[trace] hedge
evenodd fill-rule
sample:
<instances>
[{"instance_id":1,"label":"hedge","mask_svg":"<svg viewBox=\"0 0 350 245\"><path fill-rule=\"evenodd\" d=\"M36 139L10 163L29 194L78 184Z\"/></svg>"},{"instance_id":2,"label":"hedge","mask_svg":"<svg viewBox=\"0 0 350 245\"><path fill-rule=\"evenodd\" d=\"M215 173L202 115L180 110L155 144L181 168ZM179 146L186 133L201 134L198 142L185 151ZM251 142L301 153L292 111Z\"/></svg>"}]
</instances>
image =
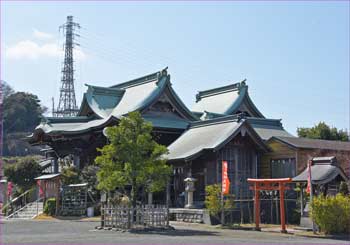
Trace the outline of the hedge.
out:
<instances>
[{"instance_id":1,"label":"hedge","mask_svg":"<svg viewBox=\"0 0 350 245\"><path fill-rule=\"evenodd\" d=\"M320 228L320 230L327 234L346 233L350 233L350 197L339 194L335 196L323 196L315 197L311 205L311 215L315 222Z\"/></svg>"},{"instance_id":2,"label":"hedge","mask_svg":"<svg viewBox=\"0 0 350 245\"><path fill-rule=\"evenodd\" d=\"M45 202L44 209L44 213L48 215L55 215L56 211L56 199L54 198L50 198Z\"/></svg>"}]
</instances>

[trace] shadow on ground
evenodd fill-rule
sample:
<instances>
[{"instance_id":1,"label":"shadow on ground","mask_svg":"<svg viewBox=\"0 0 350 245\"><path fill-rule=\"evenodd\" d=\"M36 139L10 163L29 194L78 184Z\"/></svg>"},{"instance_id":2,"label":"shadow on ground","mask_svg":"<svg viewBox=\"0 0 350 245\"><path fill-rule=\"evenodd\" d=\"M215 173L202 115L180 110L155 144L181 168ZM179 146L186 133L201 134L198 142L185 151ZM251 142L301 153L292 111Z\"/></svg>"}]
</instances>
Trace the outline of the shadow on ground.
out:
<instances>
[{"instance_id":1,"label":"shadow on ground","mask_svg":"<svg viewBox=\"0 0 350 245\"><path fill-rule=\"evenodd\" d=\"M134 234L151 235L155 235L174 236L218 236L219 232L211 231L196 230L188 229L176 229L172 230L161 230L163 231L155 230L156 231L148 230L133 230L129 231L129 233Z\"/></svg>"},{"instance_id":2,"label":"shadow on ground","mask_svg":"<svg viewBox=\"0 0 350 245\"><path fill-rule=\"evenodd\" d=\"M308 235L298 234L298 236L312 239L314 238L321 239L330 239L344 241L350 241L350 234L336 235L327 235L323 236L317 235L319 236L315 235Z\"/></svg>"}]
</instances>

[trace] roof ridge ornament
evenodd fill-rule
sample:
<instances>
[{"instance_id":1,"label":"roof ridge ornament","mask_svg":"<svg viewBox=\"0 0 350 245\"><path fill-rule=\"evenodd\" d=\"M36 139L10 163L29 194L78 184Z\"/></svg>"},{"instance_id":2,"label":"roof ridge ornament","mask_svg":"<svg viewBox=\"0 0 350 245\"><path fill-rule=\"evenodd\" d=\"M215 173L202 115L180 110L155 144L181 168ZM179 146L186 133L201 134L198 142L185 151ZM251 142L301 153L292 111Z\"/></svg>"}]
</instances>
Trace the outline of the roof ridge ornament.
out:
<instances>
[{"instance_id":1,"label":"roof ridge ornament","mask_svg":"<svg viewBox=\"0 0 350 245\"><path fill-rule=\"evenodd\" d=\"M216 95L233 91L237 90L240 91L240 89L247 86L246 83L246 79L245 79L240 82L235 83L219 87L211 89L200 91L196 94L196 102L200 101L201 99L202 98Z\"/></svg>"},{"instance_id":2,"label":"roof ridge ornament","mask_svg":"<svg viewBox=\"0 0 350 245\"><path fill-rule=\"evenodd\" d=\"M138 86L147 83L157 80L163 76L167 75L168 74L167 71L168 67L165 67L165 68L161 70L154 73L150 74L134 79L121 83L111 86L111 88L127 89L128 88Z\"/></svg>"}]
</instances>

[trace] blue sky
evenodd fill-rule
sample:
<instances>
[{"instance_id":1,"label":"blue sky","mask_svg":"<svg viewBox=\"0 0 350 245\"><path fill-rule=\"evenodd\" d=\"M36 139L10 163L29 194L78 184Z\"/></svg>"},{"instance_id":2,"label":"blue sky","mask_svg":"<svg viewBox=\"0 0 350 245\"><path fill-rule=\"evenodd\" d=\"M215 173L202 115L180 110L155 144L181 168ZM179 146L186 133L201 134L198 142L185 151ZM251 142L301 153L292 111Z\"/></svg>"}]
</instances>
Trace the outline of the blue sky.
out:
<instances>
[{"instance_id":1,"label":"blue sky","mask_svg":"<svg viewBox=\"0 0 350 245\"><path fill-rule=\"evenodd\" d=\"M286 129L295 135L297 127L310 127L320 121L349 130L349 2L156 2L41 2L27 2L1 2L1 79L6 81L18 91L27 91L38 95L44 105L51 108L51 97L55 97L56 105L59 96L60 74L62 55L60 49L63 40L58 31L58 26L64 23L67 15L72 15L81 26L80 35L81 50L77 51L76 72L76 92L79 104L85 88L84 83L107 86L160 70L168 65L173 86L186 105L192 107L197 91L225 85L247 79L250 96L263 114L269 118L281 118Z\"/></svg>"}]
</instances>

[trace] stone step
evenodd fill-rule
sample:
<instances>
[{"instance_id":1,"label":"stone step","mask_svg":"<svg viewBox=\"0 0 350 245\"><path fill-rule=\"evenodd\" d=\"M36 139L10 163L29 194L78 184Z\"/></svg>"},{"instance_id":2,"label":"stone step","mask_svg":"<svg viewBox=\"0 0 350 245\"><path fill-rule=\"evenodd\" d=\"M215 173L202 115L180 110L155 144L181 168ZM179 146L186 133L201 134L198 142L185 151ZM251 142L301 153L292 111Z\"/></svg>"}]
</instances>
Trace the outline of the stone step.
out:
<instances>
[{"instance_id":1,"label":"stone step","mask_svg":"<svg viewBox=\"0 0 350 245\"><path fill-rule=\"evenodd\" d=\"M43 203L41 202L38 203L34 202L29 204L24 208L9 218L10 219L31 219L39 214L43 212Z\"/></svg>"}]
</instances>

